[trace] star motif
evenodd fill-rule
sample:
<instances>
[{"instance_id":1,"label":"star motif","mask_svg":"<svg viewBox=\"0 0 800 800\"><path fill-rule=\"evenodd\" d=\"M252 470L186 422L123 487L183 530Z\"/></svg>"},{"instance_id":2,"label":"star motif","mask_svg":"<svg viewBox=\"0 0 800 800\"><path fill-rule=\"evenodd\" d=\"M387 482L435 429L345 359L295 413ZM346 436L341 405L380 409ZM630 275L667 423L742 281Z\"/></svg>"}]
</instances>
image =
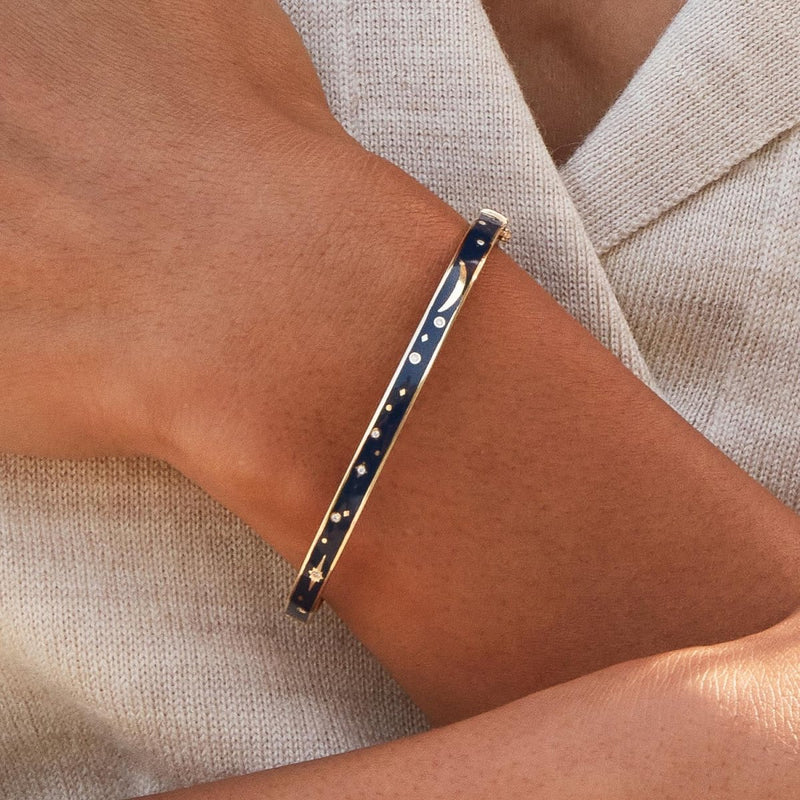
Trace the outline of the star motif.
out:
<instances>
[{"instance_id":1,"label":"star motif","mask_svg":"<svg viewBox=\"0 0 800 800\"><path fill-rule=\"evenodd\" d=\"M318 565L314 566L308 571L307 575L309 579L310 589L313 589L315 584L322 581L325 577L322 568L328 555L324 555Z\"/></svg>"}]
</instances>

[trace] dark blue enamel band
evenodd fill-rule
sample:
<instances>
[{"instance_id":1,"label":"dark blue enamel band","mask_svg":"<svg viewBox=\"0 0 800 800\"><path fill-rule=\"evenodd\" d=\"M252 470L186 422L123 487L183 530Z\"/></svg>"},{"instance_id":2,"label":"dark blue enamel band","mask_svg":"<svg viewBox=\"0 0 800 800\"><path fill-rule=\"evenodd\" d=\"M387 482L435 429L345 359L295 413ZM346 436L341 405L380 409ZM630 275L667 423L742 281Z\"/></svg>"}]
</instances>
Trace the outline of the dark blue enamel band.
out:
<instances>
[{"instance_id":1,"label":"dark blue enamel band","mask_svg":"<svg viewBox=\"0 0 800 800\"><path fill-rule=\"evenodd\" d=\"M286 611L291 616L304 621L320 606L324 584L334 568L400 430L455 318L494 244L511 238L507 218L489 209L484 209L469 230L445 272L355 453L304 561L291 591Z\"/></svg>"}]
</instances>

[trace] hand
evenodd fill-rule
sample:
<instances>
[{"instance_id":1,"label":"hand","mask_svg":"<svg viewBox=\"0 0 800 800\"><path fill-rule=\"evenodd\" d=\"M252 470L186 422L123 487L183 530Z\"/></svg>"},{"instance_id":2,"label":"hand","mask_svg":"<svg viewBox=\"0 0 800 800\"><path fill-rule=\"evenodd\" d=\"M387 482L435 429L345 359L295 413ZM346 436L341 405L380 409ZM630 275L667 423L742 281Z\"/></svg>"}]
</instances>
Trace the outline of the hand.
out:
<instances>
[{"instance_id":1,"label":"hand","mask_svg":"<svg viewBox=\"0 0 800 800\"><path fill-rule=\"evenodd\" d=\"M232 454L231 441L253 442L263 467L282 439L275 408L291 408L292 392L306 388L286 384L299 336L324 335L323 314L331 283L359 279L346 271L367 211L392 202L384 193L387 175L424 204L432 201L415 183L364 150L345 133L329 112L318 78L296 32L276 3L157 2L96 0L65 2L6 4L0 11L0 330L0 450L52 456L154 453L195 464L199 436L205 460L235 472L246 453Z\"/></svg>"}]
</instances>

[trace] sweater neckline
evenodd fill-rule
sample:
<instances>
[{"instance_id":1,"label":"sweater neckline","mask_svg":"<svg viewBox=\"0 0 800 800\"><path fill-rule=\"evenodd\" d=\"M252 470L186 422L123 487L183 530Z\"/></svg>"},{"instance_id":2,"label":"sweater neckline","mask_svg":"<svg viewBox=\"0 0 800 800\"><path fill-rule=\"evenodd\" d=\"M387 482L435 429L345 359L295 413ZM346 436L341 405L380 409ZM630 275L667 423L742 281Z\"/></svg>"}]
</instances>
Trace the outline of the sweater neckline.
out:
<instances>
[{"instance_id":1,"label":"sweater neckline","mask_svg":"<svg viewBox=\"0 0 800 800\"><path fill-rule=\"evenodd\" d=\"M800 17L789 0L687 0L632 80L591 133L559 171L597 251L601 255L725 173L786 130L800 123Z\"/></svg>"}]
</instances>

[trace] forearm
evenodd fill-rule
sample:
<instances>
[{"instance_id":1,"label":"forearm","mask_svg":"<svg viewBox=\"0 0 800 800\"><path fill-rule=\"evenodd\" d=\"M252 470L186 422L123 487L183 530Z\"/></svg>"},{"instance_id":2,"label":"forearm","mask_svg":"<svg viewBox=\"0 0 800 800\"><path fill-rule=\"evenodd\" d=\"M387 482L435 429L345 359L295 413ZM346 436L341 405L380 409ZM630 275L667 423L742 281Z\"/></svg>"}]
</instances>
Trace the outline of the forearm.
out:
<instances>
[{"instance_id":1,"label":"forearm","mask_svg":"<svg viewBox=\"0 0 800 800\"><path fill-rule=\"evenodd\" d=\"M542 688L618 662L694 644L714 643L761 630L787 614L800 596L798 518L742 472L628 372L509 258L496 252L475 285L389 459L327 589L327 599L436 723L466 717ZM377 172L384 184L365 199L353 197L352 220L361 203L370 203L376 228L360 238L345 228L330 246L349 253L346 271L318 271L318 285L304 297L302 321L292 311L274 351L287 353L269 398L271 460L265 464L243 418L242 448L255 444L234 476L226 459L217 475L194 477L247 520L295 564L302 558L367 422L465 224L406 178ZM422 221L414 226L414 202Z\"/></svg>"},{"instance_id":2,"label":"forearm","mask_svg":"<svg viewBox=\"0 0 800 800\"><path fill-rule=\"evenodd\" d=\"M764 633L730 644L666 654L616 666L533 695L472 719L387 745L163 795L163 800L295 800L381 798L388 800L432 800L456 797L462 800L490 800L497 797L524 797L533 800L648 800L657 796L684 800L763 800L794 797L800 792L800 753L796 733L800 720L798 621L791 619Z\"/></svg>"}]
</instances>

